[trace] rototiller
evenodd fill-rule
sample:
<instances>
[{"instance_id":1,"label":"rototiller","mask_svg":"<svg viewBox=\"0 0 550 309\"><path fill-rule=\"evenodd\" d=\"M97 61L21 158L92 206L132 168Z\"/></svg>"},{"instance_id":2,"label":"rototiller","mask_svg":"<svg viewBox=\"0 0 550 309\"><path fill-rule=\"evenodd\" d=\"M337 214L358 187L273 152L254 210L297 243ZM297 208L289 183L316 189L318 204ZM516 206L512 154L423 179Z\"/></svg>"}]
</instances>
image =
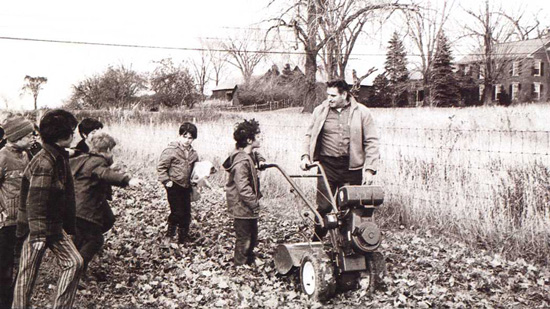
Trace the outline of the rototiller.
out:
<instances>
[{"instance_id":1,"label":"rototiller","mask_svg":"<svg viewBox=\"0 0 550 309\"><path fill-rule=\"evenodd\" d=\"M262 168L277 168L292 187L294 192L303 200L315 217L315 222L329 230L324 242L312 241L279 245L274 256L275 267L280 274L287 274L293 269L299 268L299 275L302 291L311 298L317 300L328 300L339 290L353 289L359 286L371 294L385 268L383 255L378 251L381 241L381 232L373 217L375 209L383 203L384 193L380 186L344 186L339 189L334 196L328 197L332 206L332 211L323 218L316 209L315 204L310 202L300 188L292 178L321 177L327 189L331 193L323 167L318 163L314 163L307 168L318 167L319 173L315 175L289 175L276 164L265 164Z\"/></svg>"}]
</instances>

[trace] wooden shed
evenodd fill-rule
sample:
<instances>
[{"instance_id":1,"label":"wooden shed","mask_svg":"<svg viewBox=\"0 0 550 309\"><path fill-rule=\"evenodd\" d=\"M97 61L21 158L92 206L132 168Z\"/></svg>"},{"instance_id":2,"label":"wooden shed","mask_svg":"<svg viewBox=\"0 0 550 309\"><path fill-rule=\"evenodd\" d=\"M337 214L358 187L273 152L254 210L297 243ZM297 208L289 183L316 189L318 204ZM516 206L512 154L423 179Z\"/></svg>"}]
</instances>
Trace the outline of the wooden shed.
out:
<instances>
[{"instance_id":1,"label":"wooden shed","mask_svg":"<svg viewBox=\"0 0 550 309\"><path fill-rule=\"evenodd\" d=\"M240 105L239 99L238 96L238 86L237 84L233 82L229 82L229 83L220 84L217 88L212 90L212 92L211 99L215 99L227 101L231 102L233 106L237 106Z\"/></svg>"}]
</instances>

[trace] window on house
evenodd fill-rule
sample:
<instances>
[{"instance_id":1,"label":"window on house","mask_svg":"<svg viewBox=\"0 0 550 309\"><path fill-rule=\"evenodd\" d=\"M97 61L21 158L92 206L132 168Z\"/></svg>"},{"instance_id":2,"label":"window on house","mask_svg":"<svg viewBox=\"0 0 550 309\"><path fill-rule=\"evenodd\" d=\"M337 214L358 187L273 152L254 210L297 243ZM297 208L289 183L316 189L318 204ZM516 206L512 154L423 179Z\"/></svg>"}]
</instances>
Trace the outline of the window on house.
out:
<instances>
[{"instance_id":1,"label":"window on house","mask_svg":"<svg viewBox=\"0 0 550 309\"><path fill-rule=\"evenodd\" d=\"M520 62L518 61L514 61L512 64L512 76L519 76L520 64Z\"/></svg>"},{"instance_id":2,"label":"window on house","mask_svg":"<svg viewBox=\"0 0 550 309\"><path fill-rule=\"evenodd\" d=\"M493 94L494 92L493 100L498 101L500 99L501 89L502 85L500 84L496 84L495 83L494 88Z\"/></svg>"},{"instance_id":3,"label":"window on house","mask_svg":"<svg viewBox=\"0 0 550 309\"><path fill-rule=\"evenodd\" d=\"M482 84L480 84L479 87L479 101L482 101L483 99L483 95L484 87L486 87Z\"/></svg>"},{"instance_id":4,"label":"window on house","mask_svg":"<svg viewBox=\"0 0 550 309\"><path fill-rule=\"evenodd\" d=\"M486 77L485 76L484 67L483 69L480 65L479 70L479 79L482 80Z\"/></svg>"},{"instance_id":5,"label":"window on house","mask_svg":"<svg viewBox=\"0 0 550 309\"><path fill-rule=\"evenodd\" d=\"M465 64L464 71L464 75L466 76L470 75L471 71L471 67L468 63L466 66Z\"/></svg>"},{"instance_id":6,"label":"window on house","mask_svg":"<svg viewBox=\"0 0 550 309\"><path fill-rule=\"evenodd\" d=\"M542 87L541 83L537 82L533 84L535 85L534 86L533 91L535 101L536 100L540 100L540 98Z\"/></svg>"},{"instance_id":7,"label":"window on house","mask_svg":"<svg viewBox=\"0 0 550 309\"><path fill-rule=\"evenodd\" d=\"M511 90L510 92L512 101L513 100L518 100L519 96L520 88L521 90L521 85L518 83L514 83L510 85Z\"/></svg>"},{"instance_id":8,"label":"window on house","mask_svg":"<svg viewBox=\"0 0 550 309\"><path fill-rule=\"evenodd\" d=\"M542 76L542 61L540 59L536 59L534 64L533 71L533 76Z\"/></svg>"}]
</instances>

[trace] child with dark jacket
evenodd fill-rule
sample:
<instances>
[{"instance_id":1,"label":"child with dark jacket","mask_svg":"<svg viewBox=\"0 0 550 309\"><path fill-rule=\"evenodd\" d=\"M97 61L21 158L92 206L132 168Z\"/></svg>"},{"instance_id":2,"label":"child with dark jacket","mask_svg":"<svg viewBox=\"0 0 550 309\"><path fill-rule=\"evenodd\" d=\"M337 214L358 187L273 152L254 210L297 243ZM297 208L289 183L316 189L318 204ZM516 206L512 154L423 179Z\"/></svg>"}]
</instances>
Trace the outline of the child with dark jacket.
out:
<instances>
[{"instance_id":1,"label":"child with dark jacket","mask_svg":"<svg viewBox=\"0 0 550 309\"><path fill-rule=\"evenodd\" d=\"M30 147L33 140L33 132L34 128L32 123L22 117L14 117L9 119L4 123L7 145L0 150L0 308L10 308L12 302L14 277L13 276L13 270L16 261L15 256L15 251L18 244L16 236L17 210L19 205L22 175L29 162L26 152Z\"/></svg>"},{"instance_id":2,"label":"child with dark jacket","mask_svg":"<svg viewBox=\"0 0 550 309\"><path fill-rule=\"evenodd\" d=\"M89 152L70 159L71 170L74 177L76 204L76 245L84 261L83 275L85 275L89 263L102 247L104 243L103 233L107 232L114 225L114 216L108 201L112 199L112 185L121 187L136 186L140 184L140 180L109 169L113 162L112 150L116 145L114 138L104 132L93 134L87 141Z\"/></svg>"},{"instance_id":3,"label":"child with dark jacket","mask_svg":"<svg viewBox=\"0 0 550 309\"><path fill-rule=\"evenodd\" d=\"M178 140L169 144L167 148L161 154L157 168L159 180L164 186L167 192L167 196L171 211L168 220L167 237L171 238L175 236L176 230L179 226L178 235L178 243L184 243L191 240L189 236L189 230L191 219L191 195L192 191L191 182L191 176L195 162L197 162L199 158L192 146L193 141L197 138L197 128L193 123L185 122L180 126L179 131L180 136Z\"/></svg>"},{"instance_id":4,"label":"child with dark jacket","mask_svg":"<svg viewBox=\"0 0 550 309\"><path fill-rule=\"evenodd\" d=\"M53 253L61 269L61 274L57 287L57 293L54 304L54 308L71 308L73 304L79 279L83 265L83 260L68 234L75 235L75 204L74 187L68 159L68 153L64 150L71 145L77 121L71 113L61 109L50 111L43 116L40 122L39 129L43 144L43 149L33 157L23 175L21 186L21 195L17 221L17 237L26 237L22 249L17 280L15 286L13 308L28 308L42 259L47 247Z\"/></svg>"},{"instance_id":5,"label":"child with dark jacket","mask_svg":"<svg viewBox=\"0 0 550 309\"><path fill-rule=\"evenodd\" d=\"M84 153L88 153L90 150L86 140L90 135L94 133L103 128L103 123L96 119L92 118L84 118L78 125L78 129L81 139L77 144L75 148L76 151L75 156Z\"/></svg>"},{"instance_id":6,"label":"child with dark jacket","mask_svg":"<svg viewBox=\"0 0 550 309\"><path fill-rule=\"evenodd\" d=\"M234 255L234 262L237 266L245 264L252 265L255 263L255 256L253 251L257 244L258 236L258 221L260 208L259 199L261 198L258 171L260 161L255 150L260 147L260 130L258 122L253 119L249 121L245 120L236 126L233 136L236 142L236 148L232 154L224 161L223 166L229 175L225 188L226 192L226 198L230 214L234 219L234 228L236 235L236 239Z\"/></svg>"}]
</instances>

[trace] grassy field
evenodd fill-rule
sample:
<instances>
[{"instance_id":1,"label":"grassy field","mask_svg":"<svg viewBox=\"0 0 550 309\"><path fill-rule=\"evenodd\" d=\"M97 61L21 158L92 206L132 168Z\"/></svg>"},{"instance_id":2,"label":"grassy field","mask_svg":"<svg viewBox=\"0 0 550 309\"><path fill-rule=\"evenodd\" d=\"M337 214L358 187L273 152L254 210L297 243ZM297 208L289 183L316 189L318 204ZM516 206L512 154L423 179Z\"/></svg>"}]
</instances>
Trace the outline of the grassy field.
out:
<instances>
[{"instance_id":1,"label":"grassy field","mask_svg":"<svg viewBox=\"0 0 550 309\"><path fill-rule=\"evenodd\" d=\"M507 108L497 107L485 107L462 109L372 109L381 139L382 166L375 183L385 187L386 199L382 214L383 222L416 227L458 237L469 243L475 243L512 257L528 256L543 260L549 250L550 212L550 126L545 115L550 114L550 105L527 105ZM118 156L124 164L141 167L145 177L156 177L155 170L156 161L163 148L177 137L178 124L185 119L195 121L200 131L194 145L202 159L210 160L219 165L234 146L232 134L234 124L244 118L255 118L260 121L263 137L261 151L268 160L279 164L290 173L299 173L300 144L311 115L301 114L296 108L273 112L255 113L220 113L213 111L200 111L193 114L185 113L121 114L104 119L108 124L107 128L119 141ZM274 170L262 174L263 191L267 199L288 196L288 186ZM304 180L303 186L313 201L313 183ZM225 174L221 172L214 177L214 182L222 187ZM288 203L301 204L298 200L289 198Z\"/></svg>"},{"instance_id":2,"label":"grassy field","mask_svg":"<svg viewBox=\"0 0 550 309\"><path fill-rule=\"evenodd\" d=\"M301 173L298 168L301 140L311 115L303 115L296 109L250 114L200 110L156 113L123 111L77 112L78 117L95 116L105 122L107 131L117 138L116 159L123 169L145 180L140 188L115 189L111 204L117 220L113 229L106 234L105 247L90 265L88 287L77 292L75 308L344 308L465 308L476 307L499 308L547 308L550 304L550 271L548 263L550 151L550 126L544 117L550 113L550 105L532 105L507 108L437 109L373 109L381 141L382 166L375 181L386 189L385 203L377 214L385 237L380 248L386 259L387 273L379 290L371 296L361 289L339 293L328 303L313 303L301 292L297 275L280 276L275 270L272 255L281 242L295 242L311 238L311 228L305 228L298 214L303 203L292 195L284 179L272 169L261 173L262 194L257 266L250 268L235 268L232 263L234 235L222 188L226 172L221 171L212 178L217 190L204 192L201 200L192 204L193 216L191 228L199 237L194 243L179 245L164 237L168 207L165 190L158 183L155 169L159 154L169 142L177 138L178 125L185 120L195 121L199 129L195 146L202 158L219 164L233 148L232 132L234 124L244 118L259 119L264 134L261 151L268 160L279 164L290 173ZM60 273L52 254L46 254L33 295L33 305L43 308L52 303ZM314 179L300 182L310 199L314 200Z\"/></svg>"}]
</instances>

